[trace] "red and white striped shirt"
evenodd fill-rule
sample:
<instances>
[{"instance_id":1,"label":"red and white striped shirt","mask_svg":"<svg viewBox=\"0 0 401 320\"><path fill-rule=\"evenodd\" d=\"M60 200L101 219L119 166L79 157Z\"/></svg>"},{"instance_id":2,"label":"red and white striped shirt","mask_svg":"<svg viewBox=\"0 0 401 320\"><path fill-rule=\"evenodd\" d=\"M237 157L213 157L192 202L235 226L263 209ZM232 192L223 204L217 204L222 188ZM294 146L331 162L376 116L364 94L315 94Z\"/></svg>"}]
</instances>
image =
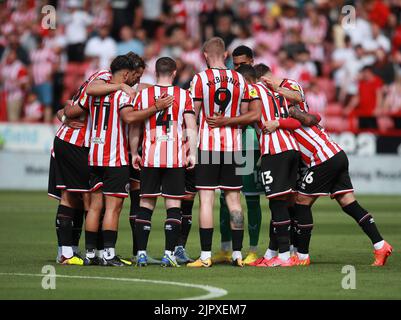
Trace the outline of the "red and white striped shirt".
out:
<instances>
[{"instance_id":1,"label":"red and white striped shirt","mask_svg":"<svg viewBox=\"0 0 401 320\"><path fill-rule=\"evenodd\" d=\"M80 147L90 147L91 121L87 114L86 116L85 114L84 125L81 129L74 129L64 124L62 124L56 133L57 137L64 141ZM86 89L91 82L95 80L102 80L108 83L112 78L112 73L108 70L100 70L89 77L89 79L83 83L76 93L73 98L73 103L80 103L81 106L84 107L85 102L88 98L86 93Z\"/></svg>"},{"instance_id":2,"label":"red and white striped shirt","mask_svg":"<svg viewBox=\"0 0 401 320\"><path fill-rule=\"evenodd\" d=\"M219 113L226 117L235 117L240 115L241 102L249 102L249 89L242 75L233 70L212 68L199 73L194 76L191 85L191 93L194 101L202 101L200 113L199 140L199 149L207 151L217 151L232 152L241 150L241 137L242 131L240 126L234 127L223 127L210 129L206 121L207 117Z\"/></svg>"},{"instance_id":3,"label":"red and white striped shirt","mask_svg":"<svg viewBox=\"0 0 401 320\"><path fill-rule=\"evenodd\" d=\"M302 159L306 166L311 167L315 166L329 159L342 150L330 137L320 125L310 127L302 126L299 128L294 130L294 136L299 145ZM299 104L301 110L306 112L310 111L307 103L306 103L302 87L296 81L285 79L281 85L282 86L291 90L297 91L301 93L303 100L303 102Z\"/></svg>"},{"instance_id":4,"label":"red and white striped shirt","mask_svg":"<svg viewBox=\"0 0 401 320\"><path fill-rule=\"evenodd\" d=\"M24 92L21 85L27 84L29 81L28 77L28 73L25 67L19 60L15 60L14 62L10 64L5 61L0 66L0 78L3 82L3 88L7 95L7 101L13 101L23 99L24 95Z\"/></svg>"},{"instance_id":5,"label":"red and white striped shirt","mask_svg":"<svg viewBox=\"0 0 401 320\"><path fill-rule=\"evenodd\" d=\"M159 112L149 118L144 122L143 129L142 158L144 167L171 168L177 168L185 166L187 149L184 132L185 130L184 113L194 113L194 108L192 99L188 91L175 86L160 86L156 85L145 89L140 92L136 98L134 106L135 110L144 110L154 105L156 99L165 93L174 97L173 105L169 108Z\"/></svg>"},{"instance_id":6,"label":"red and white striped shirt","mask_svg":"<svg viewBox=\"0 0 401 320\"><path fill-rule=\"evenodd\" d=\"M280 100L279 96L266 87L265 85L259 82L255 87L258 91L259 96L262 102L262 113L260 121L257 124L257 131L259 138L260 149L262 155L267 154L275 155L286 151L293 150L299 151L298 145L291 131L279 128L273 132L266 134L262 132L264 122L272 120L277 120L281 118L288 118L288 107L285 99Z\"/></svg>"},{"instance_id":7,"label":"red and white striped shirt","mask_svg":"<svg viewBox=\"0 0 401 320\"><path fill-rule=\"evenodd\" d=\"M120 110L125 107L133 107L134 101L124 92L120 90L111 94L100 97L94 97L90 96L86 103L81 105L85 108L89 108L90 117L92 125L91 130L91 138L89 156L89 166L119 167L128 165L128 125L124 123L120 115Z\"/></svg>"},{"instance_id":8,"label":"red and white striped shirt","mask_svg":"<svg viewBox=\"0 0 401 320\"><path fill-rule=\"evenodd\" d=\"M53 69L53 65L56 61L57 57L52 48L43 47L35 50L31 52L30 56L32 67L32 73L35 86L51 81L51 76Z\"/></svg>"}]
</instances>

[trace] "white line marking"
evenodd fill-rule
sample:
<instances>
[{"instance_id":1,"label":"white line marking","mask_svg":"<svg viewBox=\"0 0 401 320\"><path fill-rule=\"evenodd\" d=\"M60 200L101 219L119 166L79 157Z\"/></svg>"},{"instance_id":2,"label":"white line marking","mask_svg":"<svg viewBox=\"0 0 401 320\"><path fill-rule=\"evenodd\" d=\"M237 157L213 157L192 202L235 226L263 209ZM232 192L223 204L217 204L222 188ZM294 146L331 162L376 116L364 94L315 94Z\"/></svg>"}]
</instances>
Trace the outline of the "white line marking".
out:
<instances>
[{"instance_id":1,"label":"white line marking","mask_svg":"<svg viewBox=\"0 0 401 320\"><path fill-rule=\"evenodd\" d=\"M156 284L169 285L194 288L201 289L207 291L208 293L204 295L186 298L178 299L181 300L205 300L217 298L227 295L227 291L223 289L211 286L186 283L175 282L171 281L155 280L146 279L128 278L101 277L91 276L81 276L59 275L55 275L55 277L62 278L81 279L104 280L116 281L131 282L144 282ZM0 276L21 276L38 277L42 277L46 276L49 277L52 275L40 274L12 273L0 273Z\"/></svg>"}]
</instances>

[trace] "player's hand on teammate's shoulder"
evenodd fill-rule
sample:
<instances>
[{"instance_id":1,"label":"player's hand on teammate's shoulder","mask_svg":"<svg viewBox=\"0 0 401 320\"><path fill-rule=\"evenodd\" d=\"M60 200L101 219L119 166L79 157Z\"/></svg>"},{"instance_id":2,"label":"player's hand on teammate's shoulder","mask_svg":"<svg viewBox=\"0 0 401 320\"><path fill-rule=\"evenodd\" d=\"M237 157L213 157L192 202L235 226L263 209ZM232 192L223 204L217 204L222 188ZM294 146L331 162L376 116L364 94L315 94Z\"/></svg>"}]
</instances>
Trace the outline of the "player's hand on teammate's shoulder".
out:
<instances>
[{"instance_id":1,"label":"player's hand on teammate's shoulder","mask_svg":"<svg viewBox=\"0 0 401 320\"><path fill-rule=\"evenodd\" d=\"M155 102L156 107L159 111L162 110L169 108L172 104L174 100L174 97L170 95L164 94L162 94Z\"/></svg>"},{"instance_id":2,"label":"player's hand on teammate's shoulder","mask_svg":"<svg viewBox=\"0 0 401 320\"><path fill-rule=\"evenodd\" d=\"M271 120L264 122L263 127L263 133L265 133L265 134L274 132L279 126L279 121L277 120Z\"/></svg>"},{"instance_id":3,"label":"player's hand on teammate's shoulder","mask_svg":"<svg viewBox=\"0 0 401 320\"><path fill-rule=\"evenodd\" d=\"M270 76L266 75L268 76L263 76L261 77L261 81L269 88L275 91L277 88L273 80Z\"/></svg>"},{"instance_id":4,"label":"player's hand on teammate's shoulder","mask_svg":"<svg viewBox=\"0 0 401 320\"><path fill-rule=\"evenodd\" d=\"M132 98L136 98L135 97L137 93L135 89L134 89L130 86L124 83L121 83L120 86L122 91L124 92Z\"/></svg>"},{"instance_id":5,"label":"player's hand on teammate's shoulder","mask_svg":"<svg viewBox=\"0 0 401 320\"><path fill-rule=\"evenodd\" d=\"M132 153L132 164L133 168L137 170L141 170L142 162L142 157L137 153Z\"/></svg>"},{"instance_id":6,"label":"player's hand on teammate's shoulder","mask_svg":"<svg viewBox=\"0 0 401 320\"><path fill-rule=\"evenodd\" d=\"M221 127L226 125L226 119L222 114L218 113L214 113L214 115L212 116L207 117L207 119L206 120L210 128L216 128Z\"/></svg>"},{"instance_id":7,"label":"player's hand on teammate's shoulder","mask_svg":"<svg viewBox=\"0 0 401 320\"><path fill-rule=\"evenodd\" d=\"M84 121L82 121L79 119L69 119L67 118L64 123L64 124L73 129L80 129L84 127L85 125Z\"/></svg>"},{"instance_id":8,"label":"player's hand on teammate's shoulder","mask_svg":"<svg viewBox=\"0 0 401 320\"><path fill-rule=\"evenodd\" d=\"M186 168L187 170L191 170L195 168L196 163L196 159L195 155L188 155L188 156L186 160Z\"/></svg>"}]
</instances>

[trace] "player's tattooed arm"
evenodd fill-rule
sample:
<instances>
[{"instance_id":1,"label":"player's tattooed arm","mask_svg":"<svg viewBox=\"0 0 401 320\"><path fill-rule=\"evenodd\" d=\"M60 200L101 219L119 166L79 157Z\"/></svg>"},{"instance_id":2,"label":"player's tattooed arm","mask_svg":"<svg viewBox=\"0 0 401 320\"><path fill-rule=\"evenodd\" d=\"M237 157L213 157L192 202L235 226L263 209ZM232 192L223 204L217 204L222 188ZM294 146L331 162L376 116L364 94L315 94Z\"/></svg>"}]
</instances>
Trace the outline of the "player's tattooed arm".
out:
<instances>
[{"instance_id":1,"label":"player's tattooed arm","mask_svg":"<svg viewBox=\"0 0 401 320\"><path fill-rule=\"evenodd\" d=\"M230 211L230 220L231 226L233 230L242 230L244 227L244 218L243 213L239 210L232 210L234 211Z\"/></svg>"},{"instance_id":2,"label":"player's tattooed arm","mask_svg":"<svg viewBox=\"0 0 401 320\"><path fill-rule=\"evenodd\" d=\"M289 109L289 114L291 117L300 121L302 125L310 127L311 126L316 125L318 124L320 120L318 116L316 115L301 111L298 106L291 106Z\"/></svg>"},{"instance_id":3,"label":"player's tattooed arm","mask_svg":"<svg viewBox=\"0 0 401 320\"><path fill-rule=\"evenodd\" d=\"M303 101L303 99L302 94L298 91L294 90L290 90L290 89L278 86L275 82L270 76L266 75L261 77L261 81L268 87L280 95L281 95L288 100L294 103L299 103Z\"/></svg>"}]
</instances>

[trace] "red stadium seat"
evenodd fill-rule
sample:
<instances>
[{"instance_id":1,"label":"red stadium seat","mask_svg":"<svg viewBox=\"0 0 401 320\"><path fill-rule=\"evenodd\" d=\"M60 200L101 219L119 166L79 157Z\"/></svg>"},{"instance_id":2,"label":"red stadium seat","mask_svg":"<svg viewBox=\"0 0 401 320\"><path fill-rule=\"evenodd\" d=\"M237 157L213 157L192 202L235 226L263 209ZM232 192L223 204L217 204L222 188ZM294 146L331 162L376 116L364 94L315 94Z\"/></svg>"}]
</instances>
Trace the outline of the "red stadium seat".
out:
<instances>
[{"instance_id":1,"label":"red stadium seat","mask_svg":"<svg viewBox=\"0 0 401 320\"><path fill-rule=\"evenodd\" d=\"M343 107L341 104L337 103L329 103L326 107L325 111L325 115L328 116L342 116L343 114Z\"/></svg>"}]
</instances>

